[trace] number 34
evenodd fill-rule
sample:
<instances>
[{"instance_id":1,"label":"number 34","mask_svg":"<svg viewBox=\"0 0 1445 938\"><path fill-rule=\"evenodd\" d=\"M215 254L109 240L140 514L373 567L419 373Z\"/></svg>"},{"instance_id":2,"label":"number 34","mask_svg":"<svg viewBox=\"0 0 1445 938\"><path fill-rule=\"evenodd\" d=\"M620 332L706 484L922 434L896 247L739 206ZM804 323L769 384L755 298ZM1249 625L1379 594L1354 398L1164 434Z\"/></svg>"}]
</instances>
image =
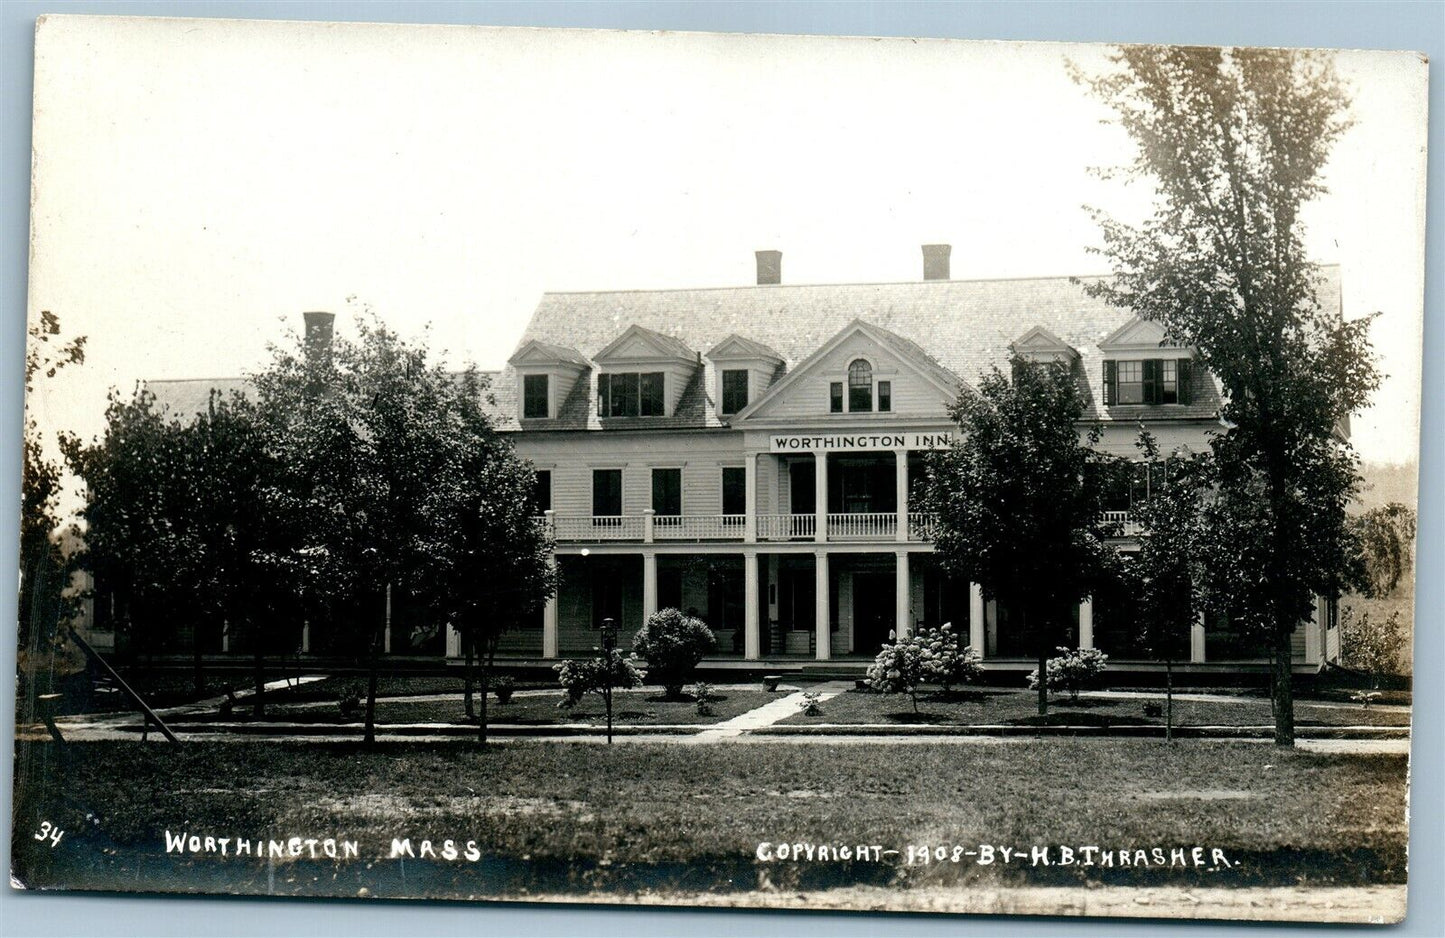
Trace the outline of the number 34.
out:
<instances>
[{"instance_id":1,"label":"number 34","mask_svg":"<svg viewBox=\"0 0 1445 938\"><path fill-rule=\"evenodd\" d=\"M53 825L48 821L43 821L37 833L34 834L34 840L41 841L49 840L52 848L56 847L60 843L64 833L62 829Z\"/></svg>"}]
</instances>

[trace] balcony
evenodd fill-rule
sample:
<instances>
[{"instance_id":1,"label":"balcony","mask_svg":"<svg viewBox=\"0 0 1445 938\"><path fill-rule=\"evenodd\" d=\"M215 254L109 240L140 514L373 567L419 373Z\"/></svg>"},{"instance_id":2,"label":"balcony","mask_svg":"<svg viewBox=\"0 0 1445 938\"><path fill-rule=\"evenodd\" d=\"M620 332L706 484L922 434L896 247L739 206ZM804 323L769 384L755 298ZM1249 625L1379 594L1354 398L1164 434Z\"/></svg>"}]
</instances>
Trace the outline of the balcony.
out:
<instances>
[{"instance_id":1,"label":"balcony","mask_svg":"<svg viewBox=\"0 0 1445 938\"><path fill-rule=\"evenodd\" d=\"M1107 511L1102 513L1102 521L1107 524L1116 525L1118 530L1118 536L1127 537L1137 537L1142 531L1142 525L1133 519L1131 511Z\"/></svg>"},{"instance_id":2,"label":"balcony","mask_svg":"<svg viewBox=\"0 0 1445 938\"><path fill-rule=\"evenodd\" d=\"M634 515L600 516L549 513L536 519L538 524L549 527L556 541L563 543L623 542L642 543L695 542L741 542L749 540L748 517L740 514L698 515ZM881 513L829 513L826 517L826 542L896 542L899 518L895 512ZM753 537L758 542L817 542L817 514L768 513L755 515ZM935 515L911 512L906 519L908 541L918 543L931 541L936 524Z\"/></svg>"}]
</instances>

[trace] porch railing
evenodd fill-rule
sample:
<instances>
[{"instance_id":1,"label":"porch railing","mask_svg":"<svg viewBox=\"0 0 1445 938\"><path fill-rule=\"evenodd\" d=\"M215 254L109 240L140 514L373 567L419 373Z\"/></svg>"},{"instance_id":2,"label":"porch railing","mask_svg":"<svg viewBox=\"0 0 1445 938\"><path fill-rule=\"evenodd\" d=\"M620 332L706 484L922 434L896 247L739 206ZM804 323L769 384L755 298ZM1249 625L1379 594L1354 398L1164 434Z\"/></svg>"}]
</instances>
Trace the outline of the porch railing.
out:
<instances>
[{"instance_id":1,"label":"porch railing","mask_svg":"<svg viewBox=\"0 0 1445 938\"><path fill-rule=\"evenodd\" d=\"M1102 520L1106 523L1116 525L1119 536L1130 537L1140 534L1143 526L1133 519L1132 513L1127 511L1107 511L1102 513Z\"/></svg>"},{"instance_id":2,"label":"porch railing","mask_svg":"<svg viewBox=\"0 0 1445 938\"><path fill-rule=\"evenodd\" d=\"M558 541L640 541L643 537L643 518L639 516L617 515L613 516L554 516L555 536Z\"/></svg>"},{"instance_id":3,"label":"porch railing","mask_svg":"<svg viewBox=\"0 0 1445 938\"><path fill-rule=\"evenodd\" d=\"M897 514L892 512L886 513L831 513L827 515L829 540L876 539L893 537L896 531Z\"/></svg>"},{"instance_id":4,"label":"porch railing","mask_svg":"<svg viewBox=\"0 0 1445 938\"><path fill-rule=\"evenodd\" d=\"M756 516L757 526L757 539L762 540L807 540L814 539L816 534L816 516L812 514L760 514Z\"/></svg>"},{"instance_id":5,"label":"porch railing","mask_svg":"<svg viewBox=\"0 0 1445 938\"><path fill-rule=\"evenodd\" d=\"M721 515L656 515L653 520L653 536L655 540L742 540L745 534L746 516L741 514Z\"/></svg>"},{"instance_id":6,"label":"porch railing","mask_svg":"<svg viewBox=\"0 0 1445 938\"><path fill-rule=\"evenodd\" d=\"M937 525L937 515L929 513L909 513L908 518L908 535L910 541L921 542L927 542L935 539Z\"/></svg>"}]
</instances>

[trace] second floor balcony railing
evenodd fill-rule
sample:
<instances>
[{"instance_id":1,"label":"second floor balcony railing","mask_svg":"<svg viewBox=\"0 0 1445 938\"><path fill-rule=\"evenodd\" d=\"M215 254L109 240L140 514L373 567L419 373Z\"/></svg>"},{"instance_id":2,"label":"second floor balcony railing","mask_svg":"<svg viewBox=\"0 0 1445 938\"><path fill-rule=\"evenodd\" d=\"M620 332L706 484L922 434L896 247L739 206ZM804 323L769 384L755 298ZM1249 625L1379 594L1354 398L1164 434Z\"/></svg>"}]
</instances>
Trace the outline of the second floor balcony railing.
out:
<instances>
[{"instance_id":1,"label":"second floor balcony railing","mask_svg":"<svg viewBox=\"0 0 1445 938\"><path fill-rule=\"evenodd\" d=\"M1103 512L1102 519L1105 523L1114 526L1118 536L1127 537L1135 537L1141 533L1142 527L1138 522L1134 520L1130 511L1123 510L1119 511L1109 511Z\"/></svg>"}]
</instances>

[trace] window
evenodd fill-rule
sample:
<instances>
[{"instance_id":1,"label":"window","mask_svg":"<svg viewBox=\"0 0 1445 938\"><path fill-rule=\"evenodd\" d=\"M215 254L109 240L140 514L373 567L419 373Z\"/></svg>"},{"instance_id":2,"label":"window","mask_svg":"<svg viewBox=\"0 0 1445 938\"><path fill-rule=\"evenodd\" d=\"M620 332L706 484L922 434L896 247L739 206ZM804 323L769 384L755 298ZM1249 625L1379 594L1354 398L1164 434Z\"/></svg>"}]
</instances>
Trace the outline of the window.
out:
<instances>
[{"instance_id":1,"label":"window","mask_svg":"<svg viewBox=\"0 0 1445 938\"><path fill-rule=\"evenodd\" d=\"M601 517L615 517L622 515L622 469L595 469L593 473L593 515Z\"/></svg>"},{"instance_id":2,"label":"window","mask_svg":"<svg viewBox=\"0 0 1445 938\"><path fill-rule=\"evenodd\" d=\"M872 368L868 360L860 359L851 363L848 370L849 412L867 412L873 410Z\"/></svg>"},{"instance_id":3,"label":"window","mask_svg":"<svg viewBox=\"0 0 1445 938\"><path fill-rule=\"evenodd\" d=\"M843 384L840 382L832 382L830 385L830 412L835 413L841 413L843 410Z\"/></svg>"},{"instance_id":4,"label":"window","mask_svg":"<svg viewBox=\"0 0 1445 938\"><path fill-rule=\"evenodd\" d=\"M538 470L535 474L531 500L532 504L531 513L535 515L540 515L551 508L551 470Z\"/></svg>"},{"instance_id":5,"label":"window","mask_svg":"<svg viewBox=\"0 0 1445 938\"><path fill-rule=\"evenodd\" d=\"M749 376L747 370L724 370L722 375L721 414L735 414L747 407L749 394L748 381Z\"/></svg>"},{"instance_id":6,"label":"window","mask_svg":"<svg viewBox=\"0 0 1445 938\"><path fill-rule=\"evenodd\" d=\"M1144 402L1143 362L1137 361L1126 361L1117 363L1117 374L1118 388L1116 399L1118 404L1139 404Z\"/></svg>"},{"instance_id":7,"label":"window","mask_svg":"<svg viewBox=\"0 0 1445 938\"><path fill-rule=\"evenodd\" d=\"M891 412L891 381L879 381L877 385L878 404L877 408L879 412Z\"/></svg>"},{"instance_id":8,"label":"window","mask_svg":"<svg viewBox=\"0 0 1445 938\"><path fill-rule=\"evenodd\" d=\"M652 508L656 516L668 516L673 517L682 515L681 490L681 468L654 468L651 473L652 497Z\"/></svg>"},{"instance_id":9,"label":"window","mask_svg":"<svg viewBox=\"0 0 1445 938\"><path fill-rule=\"evenodd\" d=\"M598 416L605 417L663 416L665 411L664 392L664 373L626 373L601 374L598 378Z\"/></svg>"},{"instance_id":10,"label":"window","mask_svg":"<svg viewBox=\"0 0 1445 938\"><path fill-rule=\"evenodd\" d=\"M723 467L722 472L722 514L727 515L744 515L746 511L746 470L742 467Z\"/></svg>"},{"instance_id":11,"label":"window","mask_svg":"<svg viewBox=\"0 0 1445 938\"><path fill-rule=\"evenodd\" d=\"M1189 404L1189 359L1147 359L1149 360L1104 361L1104 386L1106 406L1123 405Z\"/></svg>"},{"instance_id":12,"label":"window","mask_svg":"<svg viewBox=\"0 0 1445 938\"><path fill-rule=\"evenodd\" d=\"M523 413L523 418L547 418L549 414L549 376L544 374L524 376Z\"/></svg>"},{"instance_id":13,"label":"window","mask_svg":"<svg viewBox=\"0 0 1445 938\"><path fill-rule=\"evenodd\" d=\"M664 373L644 373L639 376L640 396L640 416L660 416L664 415L665 406L664 401Z\"/></svg>"}]
</instances>

